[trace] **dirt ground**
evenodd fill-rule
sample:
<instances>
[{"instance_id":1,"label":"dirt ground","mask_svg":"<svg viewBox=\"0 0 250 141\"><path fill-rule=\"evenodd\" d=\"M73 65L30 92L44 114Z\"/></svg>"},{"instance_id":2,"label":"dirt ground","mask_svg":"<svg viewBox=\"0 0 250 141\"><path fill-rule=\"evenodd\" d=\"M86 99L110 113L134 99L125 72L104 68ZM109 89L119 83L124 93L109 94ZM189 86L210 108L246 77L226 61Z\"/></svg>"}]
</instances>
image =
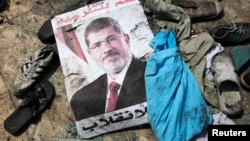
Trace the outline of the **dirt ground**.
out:
<instances>
[{"instance_id":1,"label":"dirt ground","mask_svg":"<svg viewBox=\"0 0 250 141\"><path fill-rule=\"evenodd\" d=\"M5 16L5 20L0 26L0 106L0 126L0 140L3 141L22 141L45 140L49 141L56 140L76 140L77 138L72 116L69 106L64 85L62 70L58 61L54 64L58 66L48 79L55 85L56 92L56 96L50 108L43 113L40 119L34 122L22 135L15 137L5 131L3 124L4 120L17 108L22 100L18 99L17 97L13 96L12 81L16 73L20 68L24 60L31 55L37 50L45 45L37 38L36 34L43 23L53 15L60 12L67 7L75 3L75 0L10 0L10 5L6 11L0 13ZM211 20L206 20L192 21L193 27L199 31L204 32L220 24L234 22L250 22L250 0L239 0L235 1L229 0L222 0L224 11L219 17ZM117 141L156 141L155 137L149 126L145 126L103 135L102 135L93 139L94 140ZM250 124L250 92L243 89L241 91L244 107L244 113L235 117L229 117L237 124ZM228 53L233 46L225 46L225 52Z\"/></svg>"}]
</instances>

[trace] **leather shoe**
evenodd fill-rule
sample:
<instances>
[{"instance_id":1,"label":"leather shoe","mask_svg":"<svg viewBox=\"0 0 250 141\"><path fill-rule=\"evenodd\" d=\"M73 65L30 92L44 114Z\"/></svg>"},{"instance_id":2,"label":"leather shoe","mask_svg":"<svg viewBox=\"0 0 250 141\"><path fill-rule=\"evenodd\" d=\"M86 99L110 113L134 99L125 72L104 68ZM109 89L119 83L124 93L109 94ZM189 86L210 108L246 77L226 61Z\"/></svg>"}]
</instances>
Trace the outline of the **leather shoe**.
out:
<instances>
[{"instance_id":1,"label":"leather shoe","mask_svg":"<svg viewBox=\"0 0 250 141\"><path fill-rule=\"evenodd\" d=\"M242 43L250 39L250 23L240 22L238 23L230 23L218 26L210 30L209 32L213 38L217 41L221 43L228 44L237 44Z\"/></svg>"}]
</instances>

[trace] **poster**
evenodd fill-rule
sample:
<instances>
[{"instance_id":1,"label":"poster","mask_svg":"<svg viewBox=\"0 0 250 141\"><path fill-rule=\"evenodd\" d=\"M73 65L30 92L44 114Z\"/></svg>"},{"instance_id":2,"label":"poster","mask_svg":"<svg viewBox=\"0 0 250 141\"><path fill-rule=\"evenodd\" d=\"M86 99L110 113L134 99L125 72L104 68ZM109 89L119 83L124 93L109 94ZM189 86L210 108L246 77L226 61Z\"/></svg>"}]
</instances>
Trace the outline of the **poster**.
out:
<instances>
[{"instance_id":1,"label":"poster","mask_svg":"<svg viewBox=\"0 0 250 141\"><path fill-rule=\"evenodd\" d=\"M144 74L146 62L153 50L148 44L153 38L153 34L150 28L142 7L138 0L107 0L91 4L70 12L55 16L52 20L52 24L58 50L61 65L63 72L67 96L77 128L78 133L80 137L86 139L110 132L148 123L147 114L147 109Z\"/></svg>"}]
</instances>

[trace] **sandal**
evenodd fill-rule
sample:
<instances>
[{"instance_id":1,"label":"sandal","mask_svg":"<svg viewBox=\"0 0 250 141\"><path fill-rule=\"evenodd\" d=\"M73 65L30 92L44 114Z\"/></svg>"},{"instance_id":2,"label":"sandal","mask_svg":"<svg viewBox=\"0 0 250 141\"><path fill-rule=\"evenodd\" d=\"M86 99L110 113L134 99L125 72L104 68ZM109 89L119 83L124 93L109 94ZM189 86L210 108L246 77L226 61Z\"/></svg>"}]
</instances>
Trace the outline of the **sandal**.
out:
<instances>
[{"instance_id":1,"label":"sandal","mask_svg":"<svg viewBox=\"0 0 250 141\"><path fill-rule=\"evenodd\" d=\"M51 105L52 102L55 95L55 93L54 86L47 80L42 80L40 83L36 84L32 90L28 92L26 96L23 100L19 107L4 121L4 128L10 133L15 136L20 134L24 131L25 131L31 122L35 120L38 116L42 114L42 113L47 107Z\"/></svg>"},{"instance_id":2,"label":"sandal","mask_svg":"<svg viewBox=\"0 0 250 141\"><path fill-rule=\"evenodd\" d=\"M248 90L250 90L250 68L248 69L241 74L240 76L240 80L242 87L243 87Z\"/></svg>"},{"instance_id":3,"label":"sandal","mask_svg":"<svg viewBox=\"0 0 250 141\"><path fill-rule=\"evenodd\" d=\"M27 60L25 62L22 66L21 69L16 75L14 79L13 88L15 97L16 96L21 96L28 91L30 87L32 87L45 69L52 61L56 52L55 48L51 47L45 47L41 49L40 49L32 56Z\"/></svg>"},{"instance_id":4,"label":"sandal","mask_svg":"<svg viewBox=\"0 0 250 141\"><path fill-rule=\"evenodd\" d=\"M238 77L236 73L232 62L230 58L224 54L219 54L214 58L211 70L214 72L214 76L217 87L218 98L220 110L225 114L228 115L236 115L243 111L243 107L242 100L240 92L240 86Z\"/></svg>"}]
</instances>

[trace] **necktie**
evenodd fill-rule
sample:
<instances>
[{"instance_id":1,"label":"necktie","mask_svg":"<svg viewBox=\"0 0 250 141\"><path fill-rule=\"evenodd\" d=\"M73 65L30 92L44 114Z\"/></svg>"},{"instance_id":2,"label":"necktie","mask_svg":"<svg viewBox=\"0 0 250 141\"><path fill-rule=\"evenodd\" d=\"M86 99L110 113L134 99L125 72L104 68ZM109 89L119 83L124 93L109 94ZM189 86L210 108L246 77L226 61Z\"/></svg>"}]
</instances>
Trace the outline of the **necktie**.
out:
<instances>
[{"instance_id":1,"label":"necktie","mask_svg":"<svg viewBox=\"0 0 250 141\"><path fill-rule=\"evenodd\" d=\"M110 98L108 104L107 112L112 112L115 108L118 97L118 91L120 87L120 85L115 82L111 82L109 86L110 94Z\"/></svg>"}]
</instances>

